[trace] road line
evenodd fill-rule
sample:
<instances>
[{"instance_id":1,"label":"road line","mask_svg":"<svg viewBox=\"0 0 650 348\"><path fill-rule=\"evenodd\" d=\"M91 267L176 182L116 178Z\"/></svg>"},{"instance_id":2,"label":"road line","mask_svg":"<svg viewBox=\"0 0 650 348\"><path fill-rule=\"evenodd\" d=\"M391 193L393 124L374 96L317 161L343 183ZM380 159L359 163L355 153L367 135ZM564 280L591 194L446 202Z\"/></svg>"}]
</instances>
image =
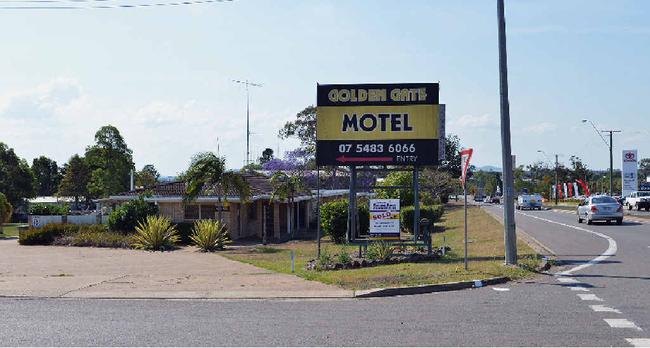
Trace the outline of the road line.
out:
<instances>
[{"instance_id":1,"label":"road line","mask_svg":"<svg viewBox=\"0 0 650 348\"><path fill-rule=\"evenodd\" d=\"M596 301L603 302L603 300L595 295L596 294L577 294L577 295L581 300L588 301Z\"/></svg>"},{"instance_id":2,"label":"road line","mask_svg":"<svg viewBox=\"0 0 650 348\"><path fill-rule=\"evenodd\" d=\"M650 338L626 338L626 342L627 341L632 345L635 347L650 347Z\"/></svg>"},{"instance_id":3,"label":"road line","mask_svg":"<svg viewBox=\"0 0 650 348\"><path fill-rule=\"evenodd\" d=\"M593 311L598 312L611 312L621 314L621 311L608 306L600 305L591 305L589 306Z\"/></svg>"},{"instance_id":4,"label":"road line","mask_svg":"<svg viewBox=\"0 0 650 348\"><path fill-rule=\"evenodd\" d=\"M511 290L509 288L505 288L493 287L492 289L496 291L504 292L509 291Z\"/></svg>"},{"instance_id":5,"label":"road line","mask_svg":"<svg viewBox=\"0 0 650 348\"><path fill-rule=\"evenodd\" d=\"M573 291L591 291L587 288L582 286L571 286L573 287L568 287Z\"/></svg>"},{"instance_id":6,"label":"road line","mask_svg":"<svg viewBox=\"0 0 650 348\"><path fill-rule=\"evenodd\" d=\"M567 224L539 217L521 212L519 214L536 219L547 222L556 224L573 229L593 234L602 238L606 239L608 242L608 247L606 251L597 257L582 264L565 271L555 274L558 275L570 275L573 273L581 270L603 261L610 257L615 255L617 251L617 244L615 240L607 235L580 227Z\"/></svg>"},{"instance_id":7,"label":"road line","mask_svg":"<svg viewBox=\"0 0 650 348\"><path fill-rule=\"evenodd\" d=\"M610 327L615 328L629 328L634 329L639 331L643 330L634 323L626 319L603 319Z\"/></svg>"},{"instance_id":8,"label":"road line","mask_svg":"<svg viewBox=\"0 0 650 348\"><path fill-rule=\"evenodd\" d=\"M572 278L564 277L560 277L556 280L562 283L579 283L578 281Z\"/></svg>"}]
</instances>

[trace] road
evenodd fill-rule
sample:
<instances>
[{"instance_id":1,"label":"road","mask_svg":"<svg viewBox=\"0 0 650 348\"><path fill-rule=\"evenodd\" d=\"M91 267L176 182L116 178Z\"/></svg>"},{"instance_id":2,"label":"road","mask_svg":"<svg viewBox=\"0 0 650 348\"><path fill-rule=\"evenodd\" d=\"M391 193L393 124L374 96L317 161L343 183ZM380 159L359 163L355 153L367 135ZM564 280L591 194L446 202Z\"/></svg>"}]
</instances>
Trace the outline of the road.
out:
<instances>
[{"instance_id":1,"label":"road","mask_svg":"<svg viewBox=\"0 0 650 348\"><path fill-rule=\"evenodd\" d=\"M650 345L650 331L650 268L647 260L650 255L650 225L627 222L623 225L578 225L573 215L554 211L517 212L516 220L519 227L555 253L562 266L557 269L562 275L542 275L530 280L471 290L377 299L218 301L47 299L0 299L0 345L67 345L71 346L122 345L221 345L274 346L278 345L371 346L402 345L537 346L630 346L628 339L637 339L633 343ZM503 212L497 205L484 208L495 214ZM598 257L599 263L587 263Z\"/></svg>"}]
</instances>

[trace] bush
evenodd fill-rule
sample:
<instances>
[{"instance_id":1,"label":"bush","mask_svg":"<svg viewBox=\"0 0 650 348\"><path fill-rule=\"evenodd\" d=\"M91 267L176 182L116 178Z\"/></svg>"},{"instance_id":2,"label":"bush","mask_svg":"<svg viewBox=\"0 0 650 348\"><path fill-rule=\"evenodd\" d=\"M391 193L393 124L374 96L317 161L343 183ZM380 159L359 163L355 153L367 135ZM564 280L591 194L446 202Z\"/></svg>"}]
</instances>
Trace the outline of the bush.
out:
<instances>
[{"instance_id":1,"label":"bush","mask_svg":"<svg viewBox=\"0 0 650 348\"><path fill-rule=\"evenodd\" d=\"M2 230L2 226L1 228L2 223L4 223L10 221L13 212L13 208L12 206L4 194L0 192L0 233Z\"/></svg>"},{"instance_id":2,"label":"bush","mask_svg":"<svg viewBox=\"0 0 650 348\"><path fill-rule=\"evenodd\" d=\"M375 241L370 244L366 252L366 258L373 261L385 261L389 259L392 255L394 250L393 246L389 243L384 241Z\"/></svg>"},{"instance_id":3,"label":"bush","mask_svg":"<svg viewBox=\"0 0 650 348\"><path fill-rule=\"evenodd\" d=\"M432 223L439 221L444 212L444 206L440 205L425 205L420 207L420 219L426 218ZM414 217L415 211L413 206L410 206L401 208L400 216L401 224L402 228L410 233L413 233L413 229Z\"/></svg>"},{"instance_id":4,"label":"bush","mask_svg":"<svg viewBox=\"0 0 650 348\"><path fill-rule=\"evenodd\" d=\"M161 216L147 216L145 221L139 223L135 228L136 232L133 238L132 246L137 249L154 250L164 250L173 248L179 238L178 238L176 229L168 218Z\"/></svg>"},{"instance_id":5,"label":"bush","mask_svg":"<svg viewBox=\"0 0 650 348\"><path fill-rule=\"evenodd\" d=\"M132 242L132 236L109 231L106 225L89 225L85 226L81 226L78 232L59 237L54 241L53 245L61 245L85 247L123 248L129 248Z\"/></svg>"},{"instance_id":6,"label":"bush","mask_svg":"<svg viewBox=\"0 0 650 348\"><path fill-rule=\"evenodd\" d=\"M352 261L352 257L349 254L345 246L342 246L340 251L338 255L337 254L337 259L338 263L345 264L346 264Z\"/></svg>"},{"instance_id":7,"label":"bush","mask_svg":"<svg viewBox=\"0 0 650 348\"><path fill-rule=\"evenodd\" d=\"M226 226L217 220L199 220L194 223L194 228L193 233L190 237L194 245L196 245L201 251L208 252L223 249L225 245L231 243Z\"/></svg>"},{"instance_id":8,"label":"bush","mask_svg":"<svg viewBox=\"0 0 650 348\"><path fill-rule=\"evenodd\" d=\"M24 245L49 245L53 243L55 239L65 235L70 235L78 232L80 227L78 225L66 224L47 224L41 228L30 228L19 236L19 244Z\"/></svg>"},{"instance_id":9,"label":"bush","mask_svg":"<svg viewBox=\"0 0 650 348\"><path fill-rule=\"evenodd\" d=\"M140 196L138 199L129 201L117 208L109 215L108 224L111 231L130 232L134 231L137 226L149 216L156 215L158 214L158 207L151 203L145 202L144 197Z\"/></svg>"},{"instance_id":10,"label":"bush","mask_svg":"<svg viewBox=\"0 0 650 348\"><path fill-rule=\"evenodd\" d=\"M186 222L176 223L175 226L179 239L179 243L184 245L188 245L192 243L191 235L193 234L194 225L195 224Z\"/></svg>"},{"instance_id":11,"label":"bush","mask_svg":"<svg viewBox=\"0 0 650 348\"><path fill-rule=\"evenodd\" d=\"M339 201L328 202L321 205L321 227L325 235L329 235L334 242L338 244L346 242L346 237L348 213L348 200L337 200ZM358 208L360 232L362 234L367 234L369 226L369 214L367 205L359 203Z\"/></svg>"},{"instance_id":12,"label":"bush","mask_svg":"<svg viewBox=\"0 0 650 348\"><path fill-rule=\"evenodd\" d=\"M45 216L54 215L67 215L69 211L69 207L67 204L61 205L55 204L51 204L38 203L29 205L29 215L41 215Z\"/></svg>"},{"instance_id":13,"label":"bush","mask_svg":"<svg viewBox=\"0 0 650 348\"><path fill-rule=\"evenodd\" d=\"M324 248L321 252L321 253L319 257L316 261L315 269L318 271L323 271L329 269L334 262L334 260L332 256L326 248Z\"/></svg>"}]
</instances>

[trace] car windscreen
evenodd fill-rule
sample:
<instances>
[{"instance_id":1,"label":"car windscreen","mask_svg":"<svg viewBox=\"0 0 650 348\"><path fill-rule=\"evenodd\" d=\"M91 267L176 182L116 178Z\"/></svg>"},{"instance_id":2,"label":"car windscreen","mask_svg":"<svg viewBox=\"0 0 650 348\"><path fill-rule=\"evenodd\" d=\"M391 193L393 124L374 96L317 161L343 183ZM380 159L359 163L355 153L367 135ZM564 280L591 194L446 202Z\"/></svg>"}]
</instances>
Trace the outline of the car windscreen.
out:
<instances>
[{"instance_id":1,"label":"car windscreen","mask_svg":"<svg viewBox=\"0 0 650 348\"><path fill-rule=\"evenodd\" d=\"M592 199L592 204L607 203L617 203L617 201L611 197L595 197L593 198Z\"/></svg>"},{"instance_id":2,"label":"car windscreen","mask_svg":"<svg viewBox=\"0 0 650 348\"><path fill-rule=\"evenodd\" d=\"M645 197L650 196L650 191L646 192L638 192L637 195L639 197Z\"/></svg>"}]
</instances>

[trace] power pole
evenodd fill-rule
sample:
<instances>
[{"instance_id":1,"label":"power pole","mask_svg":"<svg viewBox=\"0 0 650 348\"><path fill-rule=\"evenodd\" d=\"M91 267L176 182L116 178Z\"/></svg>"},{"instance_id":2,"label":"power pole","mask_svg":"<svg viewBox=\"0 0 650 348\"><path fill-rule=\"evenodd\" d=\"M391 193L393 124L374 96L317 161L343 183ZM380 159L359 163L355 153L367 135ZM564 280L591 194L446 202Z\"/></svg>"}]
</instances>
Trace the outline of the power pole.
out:
<instances>
[{"instance_id":1,"label":"power pole","mask_svg":"<svg viewBox=\"0 0 650 348\"><path fill-rule=\"evenodd\" d=\"M622 131L618 130L601 130L601 132L605 133L609 133L609 146L610 164L609 173L610 171L609 190L609 195L612 196L613 194L613 133L619 133Z\"/></svg>"},{"instance_id":2,"label":"power pole","mask_svg":"<svg viewBox=\"0 0 650 348\"><path fill-rule=\"evenodd\" d=\"M240 80L232 80L233 82L245 85L246 93L246 156L245 165L251 164L250 155L250 134L251 136L250 127L250 120L249 103L250 105L249 98L249 86L262 87L263 85L261 84L250 82L247 80L242 81Z\"/></svg>"},{"instance_id":3,"label":"power pole","mask_svg":"<svg viewBox=\"0 0 650 348\"><path fill-rule=\"evenodd\" d=\"M557 207L558 203L558 193L559 195L558 188L558 154L555 154L555 204Z\"/></svg>"},{"instance_id":4,"label":"power pole","mask_svg":"<svg viewBox=\"0 0 650 348\"><path fill-rule=\"evenodd\" d=\"M505 253L505 263L508 265L517 265L516 233L515 231L513 175L510 132L510 122L508 92L507 69L506 32L504 0L497 0L498 24L499 64L501 133L503 174L504 198L504 231Z\"/></svg>"}]
</instances>

